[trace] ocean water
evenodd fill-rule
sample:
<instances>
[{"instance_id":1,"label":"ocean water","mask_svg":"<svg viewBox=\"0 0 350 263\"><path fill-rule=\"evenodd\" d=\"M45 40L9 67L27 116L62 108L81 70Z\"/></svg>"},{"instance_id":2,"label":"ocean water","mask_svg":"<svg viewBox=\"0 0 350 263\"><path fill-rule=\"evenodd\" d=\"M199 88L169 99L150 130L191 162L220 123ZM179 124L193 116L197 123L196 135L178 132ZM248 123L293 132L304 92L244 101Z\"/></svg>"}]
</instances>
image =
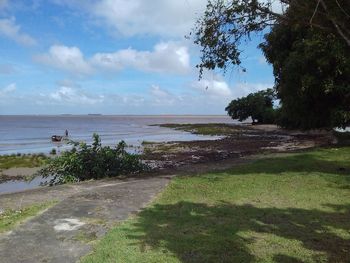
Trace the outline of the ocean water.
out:
<instances>
[{"instance_id":1,"label":"ocean water","mask_svg":"<svg viewBox=\"0 0 350 263\"><path fill-rule=\"evenodd\" d=\"M122 116L92 115L81 115L77 116L69 115L63 116L0 116L0 155L16 153L49 153L51 149L55 148L61 150L67 148L67 145L60 143L54 143L50 140L52 135L64 135L66 128L69 133L69 138L76 141L84 141L91 144L93 132L100 134L103 145L116 145L120 140L124 140L127 144L136 146L140 145L143 141L183 141L194 140L217 139L212 136L202 136L172 129L155 126L149 126L154 124L173 123L235 123L232 119L227 116Z\"/></svg>"}]
</instances>

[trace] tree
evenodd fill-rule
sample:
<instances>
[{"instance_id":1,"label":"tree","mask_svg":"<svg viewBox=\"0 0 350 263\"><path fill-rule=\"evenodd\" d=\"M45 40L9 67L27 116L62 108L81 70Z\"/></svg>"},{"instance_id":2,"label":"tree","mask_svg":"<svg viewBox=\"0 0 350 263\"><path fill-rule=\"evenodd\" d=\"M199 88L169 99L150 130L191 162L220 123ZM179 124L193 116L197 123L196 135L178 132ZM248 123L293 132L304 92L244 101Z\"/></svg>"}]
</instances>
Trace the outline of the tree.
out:
<instances>
[{"instance_id":1,"label":"tree","mask_svg":"<svg viewBox=\"0 0 350 263\"><path fill-rule=\"evenodd\" d=\"M345 126L349 124L350 118L349 100L350 94L349 86L350 32L350 0L282 0L278 1L282 6L280 12L275 11L272 7L271 1L253 0L227 0L209 1L205 14L198 20L194 33L194 42L201 46L201 61L197 66L200 70L200 77L205 69L214 70L218 68L225 70L230 65L241 65L239 44L244 40L250 40L251 33L271 31L266 35L266 41L260 45L269 62L273 64L277 94L281 101L281 114L280 125L291 128L303 128L307 129L340 126Z\"/></svg>"},{"instance_id":2,"label":"tree","mask_svg":"<svg viewBox=\"0 0 350 263\"><path fill-rule=\"evenodd\" d=\"M300 128L304 129L342 127L346 126L350 124L350 50L344 42L339 40L337 36L333 34L326 34L312 28L303 26L299 27L293 27L281 24L275 26L270 33L265 36L266 42L260 45L267 59L273 66L275 78L275 88L282 103L281 112L279 120L279 124L288 128Z\"/></svg>"},{"instance_id":3,"label":"tree","mask_svg":"<svg viewBox=\"0 0 350 263\"><path fill-rule=\"evenodd\" d=\"M232 100L225 110L227 111L228 115L234 119L238 119L239 121L243 121L251 117L253 122L253 124L258 123L262 124L263 123L275 123L275 111L273 107L273 102L275 98L275 92L271 89L267 89L267 90L249 94L248 96Z\"/></svg>"},{"instance_id":4,"label":"tree","mask_svg":"<svg viewBox=\"0 0 350 263\"><path fill-rule=\"evenodd\" d=\"M277 0L273 1L269 0L209 0L204 15L197 21L196 26L193 32L194 36L194 42L201 46L201 62L197 65L200 70L200 78L204 69L208 69L212 70L218 68L225 70L228 64L241 65L240 56L241 52L239 46L242 40L249 39L251 34L263 31L272 26L279 24L294 26L307 26L323 32L335 34L350 47L350 0ZM280 10L273 10L273 2L276 6L279 2Z\"/></svg>"}]
</instances>

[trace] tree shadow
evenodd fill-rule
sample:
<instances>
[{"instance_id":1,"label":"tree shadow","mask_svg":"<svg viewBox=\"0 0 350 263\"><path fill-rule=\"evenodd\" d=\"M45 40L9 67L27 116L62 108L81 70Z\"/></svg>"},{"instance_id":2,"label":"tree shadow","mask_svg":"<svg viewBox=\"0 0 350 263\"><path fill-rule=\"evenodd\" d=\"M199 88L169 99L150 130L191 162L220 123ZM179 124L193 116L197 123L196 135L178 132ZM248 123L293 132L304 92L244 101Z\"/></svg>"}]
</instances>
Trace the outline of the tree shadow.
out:
<instances>
[{"instance_id":1,"label":"tree shadow","mask_svg":"<svg viewBox=\"0 0 350 263\"><path fill-rule=\"evenodd\" d=\"M337 232L338 231L349 233L350 229L350 205L324 205L330 211L313 210L290 208L283 209L275 208L260 208L249 205L236 205L224 202L214 205L181 201L174 204L157 204L141 212L135 226L137 231L133 233L128 232L128 237L144 250L150 247L164 249L172 253L183 262L253 262L258 260L250 250L250 246L257 242L255 237L246 237L243 232L269 234L292 241L298 241L302 247L316 253L323 253L329 262L350 262L350 240ZM274 262L302 262L302 259L289 255L285 255L276 249L272 251ZM315 258L316 263L321 259ZM143 234L138 236L140 230Z\"/></svg>"},{"instance_id":2,"label":"tree shadow","mask_svg":"<svg viewBox=\"0 0 350 263\"><path fill-rule=\"evenodd\" d=\"M306 152L305 154L297 154L289 156L270 158L265 158L255 161L251 164L242 164L238 166L235 166L231 169L226 170L226 174L234 175L255 174L273 174L281 176L285 173L302 173L306 174L311 173L318 173L318 176L322 176L326 181L338 183L337 184L336 188L349 189L350 177L350 158L347 160L331 160L323 159L322 156L315 156ZM208 175L215 174L216 180L220 180L220 176L218 177L216 171L207 173ZM204 175L197 175L202 177Z\"/></svg>"}]
</instances>

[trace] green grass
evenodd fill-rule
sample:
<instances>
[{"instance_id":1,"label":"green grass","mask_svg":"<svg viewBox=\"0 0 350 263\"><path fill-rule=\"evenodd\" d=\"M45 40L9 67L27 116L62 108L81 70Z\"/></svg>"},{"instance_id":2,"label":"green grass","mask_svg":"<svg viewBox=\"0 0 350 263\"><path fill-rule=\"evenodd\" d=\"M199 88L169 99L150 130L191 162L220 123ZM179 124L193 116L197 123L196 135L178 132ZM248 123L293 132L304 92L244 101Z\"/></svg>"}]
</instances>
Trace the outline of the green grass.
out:
<instances>
[{"instance_id":1,"label":"green grass","mask_svg":"<svg viewBox=\"0 0 350 263\"><path fill-rule=\"evenodd\" d=\"M0 233L2 233L11 230L17 226L19 224L27 219L36 215L40 212L52 206L57 202L48 202L31 206L28 207L23 209L17 210L6 210L0 214Z\"/></svg>"},{"instance_id":2,"label":"green grass","mask_svg":"<svg viewBox=\"0 0 350 263\"><path fill-rule=\"evenodd\" d=\"M161 127L172 128L177 130L181 130L193 133L193 134L210 135L230 135L239 133L245 128L243 127L235 126L227 124L214 123L212 124L164 124L158 125Z\"/></svg>"},{"instance_id":3,"label":"green grass","mask_svg":"<svg viewBox=\"0 0 350 263\"><path fill-rule=\"evenodd\" d=\"M35 167L39 167L45 164L48 159L44 154L33 154L31 155L4 155L0 156L0 170L12 168L17 167L26 167L30 168Z\"/></svg>"},{"instance_id":4,"label":"green grass","mask_svg":"<svg viewBox=\"0 0 350 263\"><path fill-rule=\"evenodd\" d=\"M259 160L251 164L240 165L225 172L203 174L196 176L175 178L171 183L152 205L145 209L137 216L128 220L110 231L97 245L93 253L82 260L84 262L247 262L350 262L350 147L313 150L308 152Z\"/></svg>"},{"instance_id":5,"label":"green grass","mask_svg":"<svg viewBox=\"0 0 350 263\"><path fill-rule=\"evenodd\" d=\"M147 145L151 145L157 143L155 142L143 140L141 144L142 146Z\"/></svg>"}]
</instances>

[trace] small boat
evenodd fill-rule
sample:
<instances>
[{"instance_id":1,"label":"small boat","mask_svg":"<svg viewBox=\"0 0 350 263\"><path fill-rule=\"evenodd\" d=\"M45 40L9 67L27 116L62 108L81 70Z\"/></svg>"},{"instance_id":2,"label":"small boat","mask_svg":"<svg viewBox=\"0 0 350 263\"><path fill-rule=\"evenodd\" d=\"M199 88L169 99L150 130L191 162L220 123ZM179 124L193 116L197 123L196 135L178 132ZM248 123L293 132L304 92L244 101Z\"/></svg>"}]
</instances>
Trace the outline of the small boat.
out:
<instances>
[{"instance_id":1,"label":"small boat","mask_svg":"<svg viewBox=\"0 0 350 263\"><path fill-rule=\"evenodd\" d=\"M61 142L63 138L63 136L55 135L54 134L51 138L52 142Z\"/></svg>"}]
</instances>

